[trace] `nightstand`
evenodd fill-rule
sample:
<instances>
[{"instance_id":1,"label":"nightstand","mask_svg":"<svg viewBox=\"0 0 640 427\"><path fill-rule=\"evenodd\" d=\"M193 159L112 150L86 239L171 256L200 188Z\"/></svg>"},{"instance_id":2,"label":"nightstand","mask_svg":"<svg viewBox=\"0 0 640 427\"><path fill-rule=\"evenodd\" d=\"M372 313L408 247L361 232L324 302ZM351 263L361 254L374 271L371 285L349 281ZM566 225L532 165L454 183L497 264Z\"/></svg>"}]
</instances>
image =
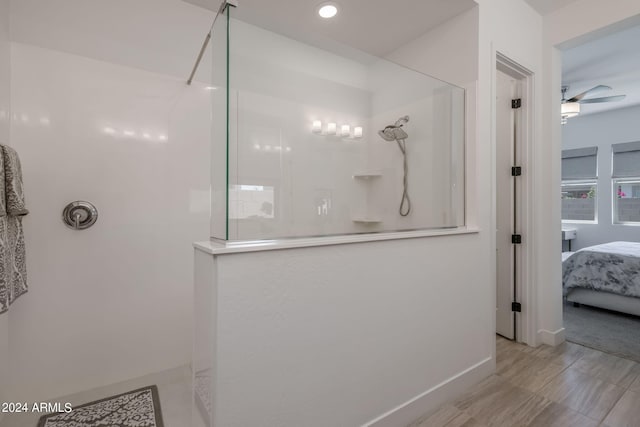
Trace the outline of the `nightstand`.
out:
<instances>
[{"instance_id":1,"label":"nightstand","mask_svg":"<svg viewBox=\"0 0 640 427\"><path fill-rule=\"evenodd\" d=\"M577 230L572 228L563 228L562 231L562 241L568 241L568 248L570 252L571 250L571 241L576 238L577 234Z\"/></svg>"}]
</instances>

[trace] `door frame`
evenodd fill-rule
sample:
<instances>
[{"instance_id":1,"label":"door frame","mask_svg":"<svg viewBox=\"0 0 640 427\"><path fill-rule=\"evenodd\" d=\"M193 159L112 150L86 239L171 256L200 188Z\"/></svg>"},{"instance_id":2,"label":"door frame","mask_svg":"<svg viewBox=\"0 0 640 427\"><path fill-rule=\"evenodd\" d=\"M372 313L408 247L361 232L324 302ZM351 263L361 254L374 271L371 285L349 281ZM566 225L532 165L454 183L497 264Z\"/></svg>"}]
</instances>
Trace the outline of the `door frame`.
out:
<instances>
[{"instance_id":1,"label":"door frame","mask_svg":"<svg viewBox=\"0 0 640 427\"><path fill-rule=\"evenodd\" d=\"M512 308L512 304L516 299L516 283L520 283L515 276L518 266L515 257L519 250L511 240L512 235L519 232L519 207L515 204L519 197L517 183L520 177L512 177L511 168L520 163L516 156L519 147L515 145L520 142L514 133L519 125L516 121L521 113L521 109L514 109L511 101L521 97L521 88L522 82L498 68L496 74L496 148L495 166L496 180L495 196L496 200L496 228L495 232L496 246L496 334L511 340L516 340L519 335L515 329L519 320Z\"/></svg>"},{"instance_id":2,"label":"door frame","mask_svg":"<svg viewBox=\"0 0 640 427\"><path fill-rule=\"evenodd\" d=\"M516 185L518 220L519 225L516 231L523 236L521 244L516 251L516 283L515 287L516 299L522 306L522 313L516 313L516 341L535 346L537 342L536 337L537 313L535 287L535 271L531 266L535 265L534 250L536 244L536 236L533 229L534 217L534 205L533 201L534 175L533 155L535 98L534 97L534 72L515 61L502 52L495 50L495 65L492 70L493 92L492 124L493 188L496 189L496 170L495 172L497 142L496 137L496 90L495 86L497 69L503 72L519 81L521 93L518 95L522 100L521 114L516 118L516 138L517 156L522 167L522 174L516 181ZM493 207L492 223L494 231L497 225L496 212L496 194L493 198ZM496 263L493 261L493 284L497 281ZM496 248L495 233L492 233L494 241L493 247Z\"/></svg>"}]
</instances>

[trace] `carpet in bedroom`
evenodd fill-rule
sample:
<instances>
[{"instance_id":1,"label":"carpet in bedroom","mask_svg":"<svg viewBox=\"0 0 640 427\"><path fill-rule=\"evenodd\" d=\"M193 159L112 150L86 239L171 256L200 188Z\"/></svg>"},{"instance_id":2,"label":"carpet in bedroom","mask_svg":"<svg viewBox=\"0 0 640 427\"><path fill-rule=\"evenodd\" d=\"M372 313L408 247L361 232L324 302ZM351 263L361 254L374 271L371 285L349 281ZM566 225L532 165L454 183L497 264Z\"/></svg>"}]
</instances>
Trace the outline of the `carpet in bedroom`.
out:
<instances>
[{"instance_id":1,"label":"carpet in bedroom","mask_svg":"<svg viewBox=\"0 0 640 427\"><path fill-rule=\"evenodd\" d=\"M582 305L578 308L565 301L563 305L565 334L566 340L632 360L640 363L640 317Z\"/></svg>"}]
</instances>

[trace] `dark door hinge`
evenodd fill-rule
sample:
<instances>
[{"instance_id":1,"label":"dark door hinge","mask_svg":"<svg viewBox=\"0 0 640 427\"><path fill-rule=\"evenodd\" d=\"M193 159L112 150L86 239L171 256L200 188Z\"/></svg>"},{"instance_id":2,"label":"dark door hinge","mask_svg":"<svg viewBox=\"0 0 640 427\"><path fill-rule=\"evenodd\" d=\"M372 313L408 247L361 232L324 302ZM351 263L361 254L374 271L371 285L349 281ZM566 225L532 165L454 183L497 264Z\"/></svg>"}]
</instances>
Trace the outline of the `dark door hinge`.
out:
<instances>
[{"instance_id":1,"label":"dark door hinge","mask_svg":"<svg viewBox=\"0 0 640 427\"><path fill-rule=\"evenodd\" d=\"M517 109L521 107L521 99L519 98L517 99L513 99L511 104L513 109Z\"/></svg>"},{"instance_id":2,"label":"dark door hinge","mask_svg":"<svg viewBox=\"0 0 640 427\"><path fill-rule=\"evenodd\" d=\"M519 234L513 234L512 237L512 244L521 244L522 242L522 236Z\"/></svg>"},{"instance_id":3,"label":"dark door hinge","mask_svg":"<svg viewBox=\"0 0 640 427\"><path fill-rule=\"evenodd\" d=\"M522 174L522 167L518 166L513 166L511 170L511 175L514 176L521 176Z\"/></svg>"},{"instance_id":4,"label":"dark door hinge","mask_svg":"<svg viewBox=\"0 0 640 427\"><path fill-rule=\"evenodd\" d=\"M521 303L517 302L512 302L512 312L520 312L522 311L522 307Z\"/></svg>"}]
</instances>

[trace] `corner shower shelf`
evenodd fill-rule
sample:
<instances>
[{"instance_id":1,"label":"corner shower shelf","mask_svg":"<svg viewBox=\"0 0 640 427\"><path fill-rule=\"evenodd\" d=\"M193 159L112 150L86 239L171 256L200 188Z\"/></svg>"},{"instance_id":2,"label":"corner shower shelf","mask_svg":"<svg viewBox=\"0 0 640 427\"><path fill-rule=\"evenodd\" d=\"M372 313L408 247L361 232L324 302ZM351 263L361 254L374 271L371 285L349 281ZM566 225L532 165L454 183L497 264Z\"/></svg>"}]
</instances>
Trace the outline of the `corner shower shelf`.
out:
<instances>
[{"instance_id":1,"label":"corner shower shelf","mask_svg":"<svg viewBox=\"0 0 640 427\"><path fill-rule=\"evenodd\" d=\"M381 223L382 219L381 218L371 217L355 217L357 218L352 218L352 221L358 223L370 224Z\"/></svg>"},{"instance_id":2,"label":"corner shower shelf","mask_svg":"<svg viewBox=\"0 0 640 427\"><path fill-rule=\"evenodd\" d=\"M370 179L383 176L382 175L382 174L378 172L366 172L362 173L357 173L353 174L353 178L356 179Z\"/></svg>"},{"instance_id":3,"label":"corner shower shelf","mask_svg":"<svg viewBox=\"0 0 640 427\"><path fill-rule=\"evenodd\" d=\"M352 222L364 225L371 225L378 224L383 222L381 217L378 213L377 209L372 209L371 199L377 199L379 191L378 186L380 182L379 178L383 176L382 172L378 170L365 170L361 170L352 174L355 183L356 191L353 201L357 206L352 211Z\"/></svg>"}]
</instances>

